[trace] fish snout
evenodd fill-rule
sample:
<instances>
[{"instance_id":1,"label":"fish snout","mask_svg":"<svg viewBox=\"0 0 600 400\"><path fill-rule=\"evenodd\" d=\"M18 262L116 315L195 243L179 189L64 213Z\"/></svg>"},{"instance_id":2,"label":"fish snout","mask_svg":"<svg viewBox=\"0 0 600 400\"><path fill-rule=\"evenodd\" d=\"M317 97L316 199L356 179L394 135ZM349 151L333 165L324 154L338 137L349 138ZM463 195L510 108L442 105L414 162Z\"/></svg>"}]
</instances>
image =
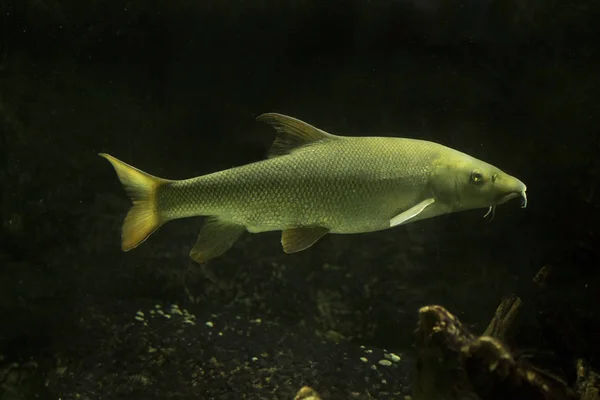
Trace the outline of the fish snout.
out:
<instances>
[{"instance_id":1,"label":"fish snout","mask_svg":"<svg viewBox=\"0 0 600 400\"><path fill-rule=\"evenodd\" d=\"M521 208L526 208L527 204L527 197L526 193L527 187L523 182L516 178L511 176L507 176L499 185L500 193L497 204L503 204L512 199L519 197L522 199L521 204Z\"/></svg>"}]
</instances>

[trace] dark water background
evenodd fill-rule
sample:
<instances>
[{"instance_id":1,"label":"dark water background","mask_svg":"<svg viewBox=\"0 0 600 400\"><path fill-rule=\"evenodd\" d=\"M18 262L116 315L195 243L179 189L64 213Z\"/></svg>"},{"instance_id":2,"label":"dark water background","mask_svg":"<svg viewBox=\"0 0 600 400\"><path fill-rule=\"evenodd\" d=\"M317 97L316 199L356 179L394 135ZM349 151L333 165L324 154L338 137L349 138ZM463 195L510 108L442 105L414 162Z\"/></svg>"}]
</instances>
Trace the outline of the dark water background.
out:
<instances>
[{"instance_id":1,"label":"dark water background","mask_svg":"<svg viewBox=\"0 0 600 400\"><path fill-rule=\"evenodd\" d=\"M600 3L593 1L536 0L252 1L147 1L1 0L0 9L0 363L39 362L34 375L54 370L58 361L77 364L81 354L103 350L82 319L93 312L132 317L139 304L177 303L203 315L241 315L273 322L281 332L296 332L309 342L316 338L346 338L352 346L366 345L411 355L418 307L441 303L477 332L482 332L503 295L519 293L525 304L514 347L555 352L560 366L582 355L597 366L600 362L599 332L598 211L600 84ZM202 219L170 222L135 251L120 252L120 227L129 203L110 165L96 154L105 151L156 176L187 178L262 159L275 134L253 118L266 111L290 114L335 134L407 136L437 141L487 161L522 179L528 186L529 207L523 211L516 200L498 208L494 222L483 221L483 210L441 217L384 232L327 237L309 250L289 257L281 251L278 232L244 236L226 255L201 268L187 258ZM364 382L345 375L343 367L329 376L294 380L325 390L333 381L346 383L362 393ZM544 296L538 295L530 280L546 264L553 268ZM205 396L219 396L218 378L205 379ZM293 343L291 360L315 350ZM44 389L73 394L70 382ZM258 344L242 342L235 344L242 354ZM561 318L546 318L558 310Z\"/></svg>"}]
</instances>

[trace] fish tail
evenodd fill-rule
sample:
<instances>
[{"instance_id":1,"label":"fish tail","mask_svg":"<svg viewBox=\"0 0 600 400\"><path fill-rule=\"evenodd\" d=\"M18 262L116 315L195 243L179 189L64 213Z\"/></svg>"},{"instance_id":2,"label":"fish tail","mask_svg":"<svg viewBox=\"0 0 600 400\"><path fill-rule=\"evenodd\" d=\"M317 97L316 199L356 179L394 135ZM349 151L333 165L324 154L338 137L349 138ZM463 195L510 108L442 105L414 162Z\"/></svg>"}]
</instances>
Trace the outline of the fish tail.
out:
<instances>
[{"instance_id":1,"label":"fish tail","mask_svg":"<svg viewBox=\"0 0 600 400\"><path fill-rule=\"evenodd\" d=\"M134 167L123 162L108 154L102 153L98 154L109 161L115 170L127 194L130 198L133 204L125 218L122 228L122 250L127 251L136 247L146 240L151 234L168 220L162 217L159 211L157 201L157 192L160 187L171 181L150 175Z\"/></svg>"}]
</instances>

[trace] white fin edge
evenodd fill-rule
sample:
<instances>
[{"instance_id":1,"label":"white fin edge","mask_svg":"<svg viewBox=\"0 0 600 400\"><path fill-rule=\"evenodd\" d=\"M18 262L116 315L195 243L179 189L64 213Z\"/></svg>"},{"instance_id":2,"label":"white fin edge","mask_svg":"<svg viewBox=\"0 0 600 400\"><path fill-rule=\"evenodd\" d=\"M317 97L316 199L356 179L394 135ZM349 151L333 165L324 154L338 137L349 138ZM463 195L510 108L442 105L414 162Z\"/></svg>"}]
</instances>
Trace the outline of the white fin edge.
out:
<instances>
[{"instance_id":1,"label":"white fin edge","mask_svg":"<svg viewBox=\"0 0 600 400\"><path fill-rule=\"evenodd\" d=\"M390 227L394 227L402 224L413 218L419 214L428 206L435 202L435 198L429 198L422 201L416 205L398 215L394 217L390 220Z\"/></svg>"}]
</instances>

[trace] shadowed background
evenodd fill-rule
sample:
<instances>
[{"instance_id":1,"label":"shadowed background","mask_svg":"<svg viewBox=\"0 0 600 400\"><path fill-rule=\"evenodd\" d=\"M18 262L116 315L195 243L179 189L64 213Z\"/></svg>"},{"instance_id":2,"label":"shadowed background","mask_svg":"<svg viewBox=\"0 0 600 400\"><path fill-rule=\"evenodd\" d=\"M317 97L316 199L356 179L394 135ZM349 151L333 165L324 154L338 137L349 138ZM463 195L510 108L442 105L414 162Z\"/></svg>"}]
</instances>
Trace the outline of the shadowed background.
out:
<instances>
[{"instance_id":1,"label":"shadowed background","mask_svg":"<svg viewBox=\"0 0 600 400\"><path fill-rule=\"evenodd\" d=\"M0 360L50 359L74 341L86 342L77 323L90 305L162 301L193 305L198 312L232 312L274 321L285 331L301 330L321 338L411 352L417 307L439 302L481 332L502 296L515 291L530 306L521 323L517 341L522 348L555 349L566 363L582 354L598 365L598 239L596 231L599 215L595 186L600 178L598 128L600 82L597 20L600 4L592 1L440 1L436 0L354 1L90 1L0 1L0 303ZM498 208L492 223L482 219L485 210L449 215L378 233L326 237L306 252L285 256L276 233L245 235L227 254L203 267L190 262L187 255L201 225L201 218L170 222L136 250L120 252L120 226L130 204L111 166L96 154L105 151L151 174L174 179L191 177L263 159L275 132L253 120L264 111L288 114L335 134L403 136L437 141L494 164L528 184L529 207L523 211L516 200ZM543 301L533 295L531 279L544 264L554 267ZM546 318L546 311L559 309L562 323Z\"/></svg>"}]
</instances>

